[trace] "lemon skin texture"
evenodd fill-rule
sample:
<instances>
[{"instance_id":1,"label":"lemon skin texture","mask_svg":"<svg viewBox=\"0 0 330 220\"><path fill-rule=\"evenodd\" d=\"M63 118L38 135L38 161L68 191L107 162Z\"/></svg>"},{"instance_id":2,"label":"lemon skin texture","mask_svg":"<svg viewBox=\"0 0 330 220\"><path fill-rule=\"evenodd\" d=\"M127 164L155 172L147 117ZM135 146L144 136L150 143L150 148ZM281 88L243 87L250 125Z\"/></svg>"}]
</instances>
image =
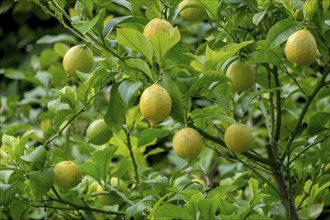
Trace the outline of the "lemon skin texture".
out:
<instances>
[{"instance_id":1,"label":"lemon skin texture","mask_svg":"<svg viewBox=\"0 0 330 220\"><path fill-rule=\"evenodd\" d=\"M180 12L180 16L185 20L197 21L202 19L205 15L206 13L203 7L199 5L198 1L194 0L183 0L178 6L178 8L182 8L189 5L190 7L186 8Z\"/></svg>"},{"instance_id":2,"label":"lemon skin texture","mask_svg":"<svg viewBox=\"0 0 330 220\"><path fill-rule=\"evenodd\" d=\"M55 165L53 170L55 175L55 183L59 186L63 188L67 188L68 189L73 188L78 185L81 181L82 179L82 175L79 166L74 163L71 161L61 161Z\"/></svg>"},{"instance_id":3,"label":"lemon skin texture","mask_svg":"<svg viewBox=\"0 0 330 220\"><path fill-rule=\"evenodd\" d=\"M230 64L230 65L227 70L226 75L226 76L232 80L232 82L228 82L228 85L233 88L239 93L243 91L251 88L255 81L255 70L248 64L247 64L240 60L237 60Z\"/></svg>"},{"instance_id":4,"label":"lemon skin texture","mask_svg":"<svg viewBox=\"0 0 330 220\"><path fill-rule=\"evenodd\" d=\"M195 158L199 155L203 148L203 139L199 132L194 129L190 128L183 128L178 131L175 134L173 138L173 149L176 154L183 159L190 161Z\"/></svg>"},{"instance_id":5,"label":"lemon skin texture","mask_svg":"<svg viewBox=\"0 0 330 220\"><path fill-rule=\"evenodd\" d=\"M67 72L68 76L75 76L76 72L76 70L86 73L90 71L93 63L93 55L89 48L87 46L81 45L77 45L73 47L72 47L68 50L64 56L63 61L63 66L65 71Z\"/></svg>"},{"instance_id":6,"label":"lemon skin texture","mask_svg":"<svg viewBox=\"0 0 330 220\"><path fill-rule=\"evenodd\" d=\"M162 85L156 84L154 84L144 90L141 96L140 101L140 111L143 117L147 119L149 122L151 126L153 126L162 121L170 114L172 106L172 101L170 96L166 89L161 86Z\"/></svg>"},{"instance_id":7,"label":"lemon skin texture","mask_svg":"<svg viewBox=\"0 0 330 220\"><path fill-rule=\"evenodd\" d=\"M89 142L96 145L100 145L104 144L108 142L112 136L113 133L112 132L105 122L104 119L99 119L97 120L96 120L90 124L86 131L86 135Z\"/></svg>"},{"instance_id":8,"label":"lemon skin texture","mask_svg":"<svg viewBox=\"0 0 330 220\"><path fill-rule=\"evenodd\" d=\"M227 128L225 133L224 138L225 143L229 150L230 150L238 154L241 154L245 152L252 146L253 142L253 138L252 133L249 127L243 124L232 124Z\"/></svg>"},{"instance_id":9,"label":"lemon skin texture","mask_svg":"<svg viewBox=\"0 0 330 220\"><path fill-rule=\"evenodd\" d=\"M304 66L308 66L310 64L315 60L317 53L317 45L315 40L313 36L308 30L304 29L303 29L292 34L288 39L285 46L285 53L288 60L291 63L296 67Z\"/></svg>"},{"instance_id":10,"label":"lemon skin texture","mask_svg":"<svg viewBox=\"0 0 330 220\"><path fill-rule=\"evenodd\" d=\"M167 20L158 18L155 18L148 22L144 29L143 34L146 38L151 39L158 33L161 32L166 32L173 27Z\"/></svg>"},{"instance_id":11,"label":"lemon skin texture","mask_svg":"<svg viewBox=\"0 0 330 220\"><path fill-rule=\"evenodd\" d=\"M124 202L124 201L116 192L112 191L109 192L104 190L100 185L98 185L96 191L96 193L104 193L104 194L96 196L97 201L104 205L110 206L118 204L118 205L122 205ZM128 190L126 185L120 178L119 181L117 177L112 177L111 180L111 186L115 188L121 192L125 194Z\"/></svg>"}]
</instances>

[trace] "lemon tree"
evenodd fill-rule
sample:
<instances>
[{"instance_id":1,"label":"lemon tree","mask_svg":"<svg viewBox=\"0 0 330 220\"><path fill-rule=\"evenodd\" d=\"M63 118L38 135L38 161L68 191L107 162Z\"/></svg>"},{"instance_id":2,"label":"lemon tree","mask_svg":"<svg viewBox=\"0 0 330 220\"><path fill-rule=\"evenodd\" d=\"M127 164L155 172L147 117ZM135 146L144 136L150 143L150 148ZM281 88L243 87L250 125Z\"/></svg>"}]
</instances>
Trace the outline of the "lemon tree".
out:
<instances>
[{"instance_id":1,"label":"lemon tree","mask_svg":"<svg viewBox=\"0 0 330 220\"><path fill-rule=\"evenodd\" d=\"M330 51L329 1L323 0L270 1L260 0L239 1L235 0L159 0L83 1L48 0L12 1L6 0L0 3L1 36L0 85L0 219L7 219L83 219L323 219L327 219L330 205L329 153L329 97Z\"/></svg>"}]
</instances>

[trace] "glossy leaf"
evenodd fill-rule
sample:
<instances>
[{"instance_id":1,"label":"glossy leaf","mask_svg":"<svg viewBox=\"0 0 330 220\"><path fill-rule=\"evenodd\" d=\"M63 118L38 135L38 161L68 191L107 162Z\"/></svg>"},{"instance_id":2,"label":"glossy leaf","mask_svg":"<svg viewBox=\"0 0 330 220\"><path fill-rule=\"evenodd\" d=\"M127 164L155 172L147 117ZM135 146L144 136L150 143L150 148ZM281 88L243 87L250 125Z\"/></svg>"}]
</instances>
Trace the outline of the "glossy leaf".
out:
<instances>
[{"instance_id":1,"label":"glossy leaf","mask_svg":"<svg viewBox=\"0 0 330 220\"><path fill-rule=\"evenodd\" d=\"M30 172L29 175L30 185L33 197L34 200L38 200L43 196L50 190L53 185L54 181L54 173L52 168L47 168L47 169L36 171Z\"/></svg>"}]
</instances>

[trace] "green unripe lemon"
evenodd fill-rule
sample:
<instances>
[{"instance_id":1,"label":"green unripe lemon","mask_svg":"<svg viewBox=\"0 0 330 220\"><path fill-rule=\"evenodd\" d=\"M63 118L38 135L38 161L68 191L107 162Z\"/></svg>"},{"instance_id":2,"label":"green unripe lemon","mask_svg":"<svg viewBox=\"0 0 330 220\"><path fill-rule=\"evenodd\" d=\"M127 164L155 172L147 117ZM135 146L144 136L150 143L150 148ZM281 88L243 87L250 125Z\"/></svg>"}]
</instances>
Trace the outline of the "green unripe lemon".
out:
<instances>
[{"instance_id":1,"label":"green unripe lemon","mask_svg":"<svg viewBox=\"0 0 330 220\"><path fill-rule=\"evenodd\" d=\"M67 72L68 76L75 76L77 70L85 73L89 72L92 66L93 60L93 55L89 48L87 46L81 45L77 45L72 47L68 50L64 56L63 61L63 66L65 71Z\"/></svg>"},{"instance_id":2,"label":"green unripe lemon","mask_svg":"<svg viewBox=\"0 0 330 220\"><path fill-rule=\"evenodd\" d=\"M202 137L199 133L199 132L194 129L186 127L187 128L183 128L176 132L173 138L173 149L176 154L183 159L190 161L198 156L202 150L203 146L203 141Z\"/></svg>"},{"instance_id":3,"label":"green unripe lemon","mask_svg":"<svg viewBox=\"0 0 330 220\"><path fill-rule=\"evenodd\" d=\"M154 84L144 90L141 96L140 101L140 109L142 116L148 120L151 126L153 126L162 121L170 114L172 106L172 101L170 96L166 89L161 86L162 85L156 84Z\"/></svg>"},{"instance_id":4,"label":"green unripe lemon","mask_svg":"<svg viewBox=\"0 0 330 220\"><path fill-rule=\"evenodd\" d=\"M230 65L227 70L226 74L228 78L230 78L232 82L228 83L230 87L234 88L239 93L250 88L251 88L255 81L255 70L248 64L240 60L237 60L230 64Z\"/></svg>"},{"instance_id":5,"label":"green unripe lemon","mask_svg":"<svg viewBox=\"0 0 330 220\"><path fill-rule=\"evenodd\" d=\"M296 67L305 66L310 64L315 60L317 53L317 45L315 40L313 36L308 30L304 29L291 34L286 43L285 49L285 53L288 60Z\"/></svg>"},{"instance_id":6,"label":"green unripe lemon","mask_svg":"<svg viewBox=\"0 0 330 220\"><path fill-rule=\"evenodd\" d=\"M190 20L194 21L202 19L205 15L206 13L204 9L199 3L198 1L194 0L183 0L178 6L178 8L182 8L181 9L186 6L190 6L186 8L182 10L181 10L180 14L182 18L186 20Z\"/></svg>"},{"instance_id":7,"label":"green unripe lemon","mask_svg":"<svg viewBox=\"0 0 330 220\"><path fill-rule=\"evenodd\" d=\"M155 18L148 22L144 29L143 34L143 35L149 39L152 39L157 33L163 31L161 32L166 32L173 27L167 20L158 18Z\"/></svg>"},{"instance_id":8,"label":"green unripe lemon","mask_svg":"<svg viewBox=\"0 0 330 220\"><path fill-rule=\"evenodd\" d=\"M118 204L118 205L122 205L124 202L123 198L116 193L117 192L111 191L109 192L104 190L100 185L98 185L96 191L96 193L103 193L101 194L96 196L97 201L101 203L102 205L106 205L110 206ZM125 194L128 190L126 185L125 182L120 179L119 179L116 177L112 177L111 180L111 186L121 192Z\"/></svg>"},{"instance_id":9,"label":"green unripe lemon","mask_svg":"<svg viewBox=\"0 0 330 220\"><path fill-rule=\"evenodd\" d=\"M290 111L284 109L281 113L281 121L280 136L283 138L288 138L291 134L291 133L294 129L296 125L298 120L298 116Z\"/></svg>"},{"instance_id":10,"label":"green unripe lemon","mask_svg":"<svg viewBox=\"0 0 330 220\"><path fill-rule=\"evenodd\" d=\"M245 152L252 146L253 142L253 138L252 133L249 127L243 124L232 124L227 128L225 133L224 138L225 143L229 150L230 150L238 154L241 154Z\"/></svg>"},{"instance_id":11,"label":"green unripe lemon","mask_svg":"<svg viewBox=\"0 0 330 220\"><path fill-rule=\"evenodd\" d=\"M86 131L86 135L89 142L94 144L96 145L100 145L104 144L108 142L112 136L113 133L112 132L105 122L104 119L100 119L96 120L90 124Z\"/></svg>"},{"instance_id":12,"label":"green unripe lemon","mask_svg":"<svg viewBox=\"0 0 330 220\"><path fill-rule=\"evenodd\" d=\"M60 187L69 189L74 187L78 185L81 181L82 179L82 175L79 166L74 163L71 161L61 161L55 165L53 170L55 175L55 183Z\"/></svg>"}]
</instances>

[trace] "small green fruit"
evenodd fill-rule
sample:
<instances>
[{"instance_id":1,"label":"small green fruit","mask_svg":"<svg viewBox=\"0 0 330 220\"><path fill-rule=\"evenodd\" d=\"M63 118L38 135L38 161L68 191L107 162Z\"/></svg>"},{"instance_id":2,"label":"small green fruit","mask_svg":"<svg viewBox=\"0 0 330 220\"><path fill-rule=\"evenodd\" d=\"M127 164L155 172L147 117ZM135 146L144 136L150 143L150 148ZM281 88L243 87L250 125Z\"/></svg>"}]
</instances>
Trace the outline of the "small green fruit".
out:
<instances>
[{"instance_id":1,"label":"small green fruit","mask_svg":"<svg viewBox=\"0 0 330 220\"><path fill-rule=\"evenodd\" d=\"M70 161L62 161L58 163L57 163L54 168L53 170L55 175L55 182L58 186L69 189L74 187L78 185L81 181L82 179L82 175L79 166L74 163Z\"/></svg>"},{"instance_id":2,"label":"small green fruit","mask_svg":"<svg viewBox=\"0 0 330 220\"><path fill-rule=\"evenodd\" d=\"M89 48L87 46L81 45L77 45L73 47L72 47L68 50L64 56L63 61L63 66L65 71L67 72L68 76L75 76L76 72L76 70L87 73L88 72L89 72L92 66L93 60L93 55Z\"/></svg>"},{"instance_id":3,"label":"small green fruit","mask_svg":"<svg viewBox=\"0 0 330 220\"><path fill-rule=\"evenodd\" d=\"M178 8L182 8L181 9L186 6L190 6L181 11L180 14L182 18L186 20L190 20L195 21L200 20L204 17L206 13L204 8L200 5L198 1L194 0L183 0L178 6Z\"/></svg>"},{"instance_id":4,"label":"small green fruit","mask_svg":"<svg viewBox=\"0 0 330 220\"><path fill-rule=\"evenodd\" d=\"M87 129L86 134L88 141L96 145L100 145L104 144L108 142L112 136L113 133L112 132L103 119L98 119L91 123Z\"/></svg>"},{"instance_id":5,"label":"small green fruit","mask_svg":"<svg viewBox=\"0 0 330 220\"><path fill-rule=\"evenodd\" d=\"M238 60L234 62L228 67L226 76L232 80L233 81L228 83L230 87L234 88L239 93L250 88L251 88L255 81L255 70L249 65L240 60Z\"/></svg>"}]
</instances>

